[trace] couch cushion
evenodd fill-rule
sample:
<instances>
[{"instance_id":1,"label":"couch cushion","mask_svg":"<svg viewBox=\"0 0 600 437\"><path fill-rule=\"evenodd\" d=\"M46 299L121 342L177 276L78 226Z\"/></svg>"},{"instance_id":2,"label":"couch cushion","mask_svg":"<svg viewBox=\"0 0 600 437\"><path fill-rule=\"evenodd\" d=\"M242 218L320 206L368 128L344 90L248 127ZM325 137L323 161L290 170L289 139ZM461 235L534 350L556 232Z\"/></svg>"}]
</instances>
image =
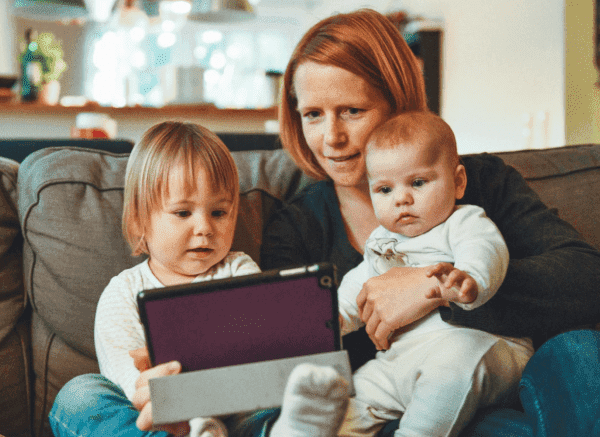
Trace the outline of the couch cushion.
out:
<instances>
[{"instance_id":1,"label":"couch cushion","mask_svg":"<svg viewBox=\"0 0 600 437\"><path fill-rule=\"evenodd\" d=\"M130 251L120 232L123 180L128 155L74 148L59 149L47 148L30 155L21 165L19 176L19 213L24 239L24 264L26 288L34 310L43 321L71 347L89 357L95 357L93 341L93 326L95 309L98 298L111 277L142 260L130 256Z\"/></svg>"},{"instance_id":2,"label":"couch cushion","mask_svg":"<svg viewBox=\"0 0 600 437\"><path fill-rule=\"evenodd\" d=\"M557 208L559 216L575 227L589 243L600 249L600 218L598 212L598 205L600 205L600 145L578 145L542 150L530 150L500 153L496 155L520 172L549 208Z\"/></svg>"},{"instance_id":3,"label":"couch cushion","mask_svg":"<svg viewBox=\"0 0 600 437\"><path fill-rule=\"evenodd\" d=\"M27 436L30 430L28 360L29 336L26 324L17 322L26 308L26 297L23 286L22 259L22 241L16 207L18 163L7 158L0 158L0 433L9 436Z\"/></svg>"},{"instance_id":4,"label":"couch cushion","mask_svg":"<svg viewBox=\"0 0 600 437\"><path fill-rule=\"evenodd\" d=\"M306 176L296 165L285 150L279 149L280 150L268 151L234 152L232 154L237 167L240 179L240 191L242 192L254 189L260 189L279 199L288 199L314 180Z\"/></svg>"},{"instance_id":5,"label":"couch cushion","mask_svg":"<svg viewBox=\"0 0 600 437\"><path fill-rule=\"evenodd\" d=\"M23 290L22 269L22 242L16 206L18 163L7 158L0 158L0 315L0 344L12 330L17 320L24 310L26 303L25 295Z\"/></svg>"}]
</instances>

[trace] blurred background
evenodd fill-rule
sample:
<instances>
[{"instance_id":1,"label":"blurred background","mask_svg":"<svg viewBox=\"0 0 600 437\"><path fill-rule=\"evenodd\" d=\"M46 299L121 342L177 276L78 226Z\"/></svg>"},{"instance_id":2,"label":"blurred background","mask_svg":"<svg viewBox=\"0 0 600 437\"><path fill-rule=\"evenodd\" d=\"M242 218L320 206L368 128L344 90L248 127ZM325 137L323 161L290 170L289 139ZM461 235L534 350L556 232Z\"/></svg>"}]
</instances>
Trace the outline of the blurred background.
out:
<instances>
[{"instance_id":1,"label":"blurred background","mask_svg":"<svg viewBox=\"0 0 600 437\"><path fill-rule=\"evenodd\" d=\"M431 104L455 130L461 153L552 147L600 141L600 95L597 85L597 0L532 0L525 2L513 0L342 0L161 0L0 0L0 30L0 75L19 77L11 92L22 97L23 56L29 46L50 33L61 49L60 58L53 64L55 68L65 67L56 80L59 84L55 111L39 110L39 102L27 109L21 101L0 104L0 122L3 126L2 137L53 137L66 136L76 114L68 107L101 108L118 122L120 136L135 140L148 124L159 119L189 116L215 130L238 132L277 132L276 111L280 78L296 43L309 27L328 15L367 6L400 19L396 23L423 60L425 79L436 86L427 92ZM436 31L437 45L424 44L424 36ZM49 11L62 11L53 17ZM206 113L205 107L217 108Z\"/></svg>"}]
</instances>

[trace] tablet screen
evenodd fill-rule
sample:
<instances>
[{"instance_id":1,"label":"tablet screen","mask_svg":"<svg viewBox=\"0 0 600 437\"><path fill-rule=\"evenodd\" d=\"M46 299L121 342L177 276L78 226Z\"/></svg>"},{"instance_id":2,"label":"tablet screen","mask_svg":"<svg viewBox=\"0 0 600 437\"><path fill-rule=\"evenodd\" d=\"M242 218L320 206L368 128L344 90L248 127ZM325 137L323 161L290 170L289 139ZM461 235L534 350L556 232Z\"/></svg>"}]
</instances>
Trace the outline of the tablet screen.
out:
<instances>
[{"instance_id":1,"label":"tablet screen","mask_svg":"<svg viewBox=\"0 0 600 437\"><path fill-rule=\"evenodd\" d=\"M236 285L230 288L225 279L217 290L209 281L191 284L183 290L179 288L170 293L168 288L161 289L161 298L139 298L140 310L145 326L148 346L154 365L174 360L180 361L185 371L198 370L335 351L340 349L337 301L335 285L330 283L323 288L320 276L311 276L284 278L257 283L255 278L248 284ZM152 296L152 290L145 295Z\"/></svg>"}]
</instances>

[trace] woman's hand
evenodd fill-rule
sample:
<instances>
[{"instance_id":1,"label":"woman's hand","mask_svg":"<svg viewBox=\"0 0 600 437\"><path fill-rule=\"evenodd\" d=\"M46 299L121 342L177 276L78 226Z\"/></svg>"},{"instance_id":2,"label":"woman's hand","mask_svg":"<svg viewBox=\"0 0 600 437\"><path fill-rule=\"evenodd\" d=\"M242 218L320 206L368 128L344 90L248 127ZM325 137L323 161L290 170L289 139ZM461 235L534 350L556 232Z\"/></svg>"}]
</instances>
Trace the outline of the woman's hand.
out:
<instances>
[{"instance_id":1,"label":"woman's hand","mask_svg":"<svg viewBox=\"0 0 600 437\"><path fill-rule=\"evenodd\" d=\"M148 431L154 429L165 431L176 436L182 436L188 434L190 430L188 422L183 422L169 425L153 426L151 405L150 398L149 379L159 377L177 374L181 371L181 364L175 361L151 367L149 356L147 348L141 348L128 352L134 361L134 364L141 373L136 382L136 391L133 397L132 402L134 406L140 413L136 422L137 427L143 431Z\"/></svg>"},{"instance_id":2,"label":"woman's hand","mask_svg":"<svg viewBox=\"0 0 600 437\"><path fill-rule=\"evenodd\" d=\"M430 278L426 276L427 268L402 267L396 267L383 274L369 279L364 285L357 298L357 302L361 319L366 325L366 331L378 350L389 349L389 337L393 332L422 318L441 305L448 305L444 299L427 299L426 294L438 283L435 277Z\"/></svg>"}]
</instances>

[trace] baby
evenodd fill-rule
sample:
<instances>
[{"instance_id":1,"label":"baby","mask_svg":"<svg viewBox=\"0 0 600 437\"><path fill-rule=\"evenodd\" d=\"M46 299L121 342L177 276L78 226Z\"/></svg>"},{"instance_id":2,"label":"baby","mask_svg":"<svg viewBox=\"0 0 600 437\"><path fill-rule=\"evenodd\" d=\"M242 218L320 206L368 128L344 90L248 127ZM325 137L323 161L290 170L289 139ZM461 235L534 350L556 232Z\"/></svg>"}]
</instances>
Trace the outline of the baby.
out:
<instances>
[{"instance_id":1,"label":"baby","mask_svg":"<svg viewBox=\"0 0 600 437\"><path fill-rule=\"evenodd\" d=\"M366 165L372 203L380 225L366 241L363 262L345 275L339 288L340 317L343 335L362 326L356 299L366 280L394 268L431 266L423 273L433 281L426 298L440 298L469 310L485 304L500 287L507 270L509 254L500 232L479 206L455 204L464 195L467 182L466 172L458 157L454 133L440 117L428 112L408 112L396 116L375 130L367 143ZM340 431L340 436L375 435L387 420L402 418L395 436L456 436L466 425L479 407L512 400L525 365L533 352L530 340L503 338L481 331L450 325L442 320L438 310L392 334L390 350L379 352L375 358L359 369L354 376L356 397L351 399L347 415Z\"/></svg>"}]
</instances>

